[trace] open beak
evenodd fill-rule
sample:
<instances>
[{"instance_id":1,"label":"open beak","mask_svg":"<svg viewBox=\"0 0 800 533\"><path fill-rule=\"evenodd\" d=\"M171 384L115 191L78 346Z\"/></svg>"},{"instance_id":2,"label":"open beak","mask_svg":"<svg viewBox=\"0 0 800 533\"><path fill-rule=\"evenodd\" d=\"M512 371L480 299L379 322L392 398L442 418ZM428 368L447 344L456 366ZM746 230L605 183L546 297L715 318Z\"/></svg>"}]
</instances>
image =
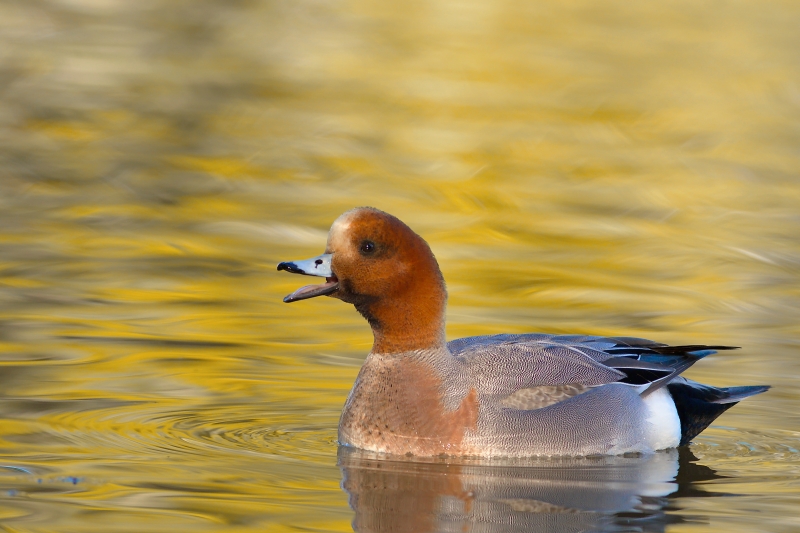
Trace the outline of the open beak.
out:
<instances>
[{"instance_id":1,"label":"open beak","mask_svg":"<svg viewBox=\"0 0 800 533\"><path fill-rule=\"evenodd\" d=\"M324 254L313 258L300 261L281 262L277 267L278 271L285 270L291 273L314 276L325 277L327 281L322 284L312 285L308 285L301 288L286 296L283 301L288 303L333 293L339 288L339 281L331 269L332 254Z\"/></svg>"}]
</instances>

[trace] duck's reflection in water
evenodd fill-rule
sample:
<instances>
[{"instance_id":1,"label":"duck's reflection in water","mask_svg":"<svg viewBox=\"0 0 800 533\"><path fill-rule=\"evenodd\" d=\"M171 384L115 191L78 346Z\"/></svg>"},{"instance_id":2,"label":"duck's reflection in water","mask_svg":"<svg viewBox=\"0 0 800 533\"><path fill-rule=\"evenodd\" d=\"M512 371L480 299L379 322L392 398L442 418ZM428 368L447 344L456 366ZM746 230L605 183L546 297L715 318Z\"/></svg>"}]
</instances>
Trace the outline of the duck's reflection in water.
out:
<instances>
[{"instance_id":1,"label":"duck's reflection in water","mask_svg":"<svg viewBox=\"0 0 800 533\"><path fill-rule=\"evenodd\" d=\"M677 496L710 496L715 494L702 491L693 483L720 477L712 470L699 464L688 449L671 450L650 455L510 460L429 459L388 457L340 446L339 463L343 473L343 487L355 512L353 527L358 533L377 532L506 531L565 532L602 531L663 531L668 524L686 522L673 502Z\"/></svg>"}]
</instances>

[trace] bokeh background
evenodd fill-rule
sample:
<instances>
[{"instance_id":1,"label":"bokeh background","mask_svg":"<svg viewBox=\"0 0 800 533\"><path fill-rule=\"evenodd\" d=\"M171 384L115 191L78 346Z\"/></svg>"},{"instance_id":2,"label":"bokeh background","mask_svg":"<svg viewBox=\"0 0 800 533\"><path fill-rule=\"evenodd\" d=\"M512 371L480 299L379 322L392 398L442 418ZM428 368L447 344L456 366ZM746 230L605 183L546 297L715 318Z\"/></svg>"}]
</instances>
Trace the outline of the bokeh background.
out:
<instances>
[{"instance_id":1,"label":"bokeh background","mask_svg":"<svg viewBox=\"0 0 800 533\"><path fill-rule=\"evenodd\" d=\"M367 326L352 308L325 297L286 306L280 299L307 280L274 271L276 262L319 255L330 223L346 209L369 204L397 215L430 242L449 285L448 337L530 331L644 336L664 342L742 345L745 349L704 359L688 376L720 386L770 383L774 390L735 407L692 444L694 454L728 480L721 489L739 498L681 498L681 513L701 519L672 524L669 531L797 531L800 463L800 361L800 2L731 0L642 2L433 0L402 2L299 0L3 0L0 5L0 521L5 531L126 531L350 531L352 515L336 464L336 425L342 404L372 340Z\"/></svg>"}]
</instances>

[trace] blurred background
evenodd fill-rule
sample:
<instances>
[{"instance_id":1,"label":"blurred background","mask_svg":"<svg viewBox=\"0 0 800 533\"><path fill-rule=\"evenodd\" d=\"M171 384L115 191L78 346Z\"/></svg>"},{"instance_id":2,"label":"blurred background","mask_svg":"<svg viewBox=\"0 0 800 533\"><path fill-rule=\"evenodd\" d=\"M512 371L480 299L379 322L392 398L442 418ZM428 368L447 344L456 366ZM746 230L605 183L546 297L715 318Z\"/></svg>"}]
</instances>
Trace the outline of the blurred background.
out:
<instances>
[{"instance_id":1,"label":"blurred background","mask_svg":"<svg viewBox=\"0 0 800 533\"><path fill-rule=\"evenodd\" d=\"M0 2L0 454L0 519L8 531L105 531L111 519L119 531L141 531L145 525L193 531L349 531L352 517L336 463L336 427L342 404L372 341L368 326L352 308L329 298L284 305L281 298L308 280L274 271L278 262L321 254L330 224L344 210L367 204L399 216L430 243L449 285L448 338L504 332L586 333L641 336L669 343L729 344L745 349L707 358L688 377L720 386L772 383L773 390L733 408L691 447L704 464L729 477L740 500L681 500L684 513L704 515L703 531L795 531L798 499L800 292L800 3L789 1L629 2L440 0L401 2L298 0L5 0ZM669 531L692 531L696 526L682 522Z\"/></svg>"}]
</instances>

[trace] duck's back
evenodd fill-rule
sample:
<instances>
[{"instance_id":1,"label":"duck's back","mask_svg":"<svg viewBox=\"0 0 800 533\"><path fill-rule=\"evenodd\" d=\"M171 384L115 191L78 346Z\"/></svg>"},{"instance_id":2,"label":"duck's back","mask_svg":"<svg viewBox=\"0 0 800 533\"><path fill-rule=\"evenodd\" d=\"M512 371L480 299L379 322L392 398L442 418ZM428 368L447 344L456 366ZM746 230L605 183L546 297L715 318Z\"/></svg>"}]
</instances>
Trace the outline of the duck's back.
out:
<instances>
[{"instance_id":1,"label":"duck's back","mask_svg":"<svg viewBox=\"0 0 800 533\"><path fill-rule=\"evenodd\" d=\"M483 455L531 455L531 450L544 455L577 455L643 452L686 444L720 414L743 398L764 391L767 387L739 387L719 390L684 379L678 375L701 358L726 346L669 346L644 339L565 335L526 334L473 337L450 341L448 348L467 370L468 381L479 391L480 413L477 431L469 434L469 446Z\"/></svg>"}]
</instances>

